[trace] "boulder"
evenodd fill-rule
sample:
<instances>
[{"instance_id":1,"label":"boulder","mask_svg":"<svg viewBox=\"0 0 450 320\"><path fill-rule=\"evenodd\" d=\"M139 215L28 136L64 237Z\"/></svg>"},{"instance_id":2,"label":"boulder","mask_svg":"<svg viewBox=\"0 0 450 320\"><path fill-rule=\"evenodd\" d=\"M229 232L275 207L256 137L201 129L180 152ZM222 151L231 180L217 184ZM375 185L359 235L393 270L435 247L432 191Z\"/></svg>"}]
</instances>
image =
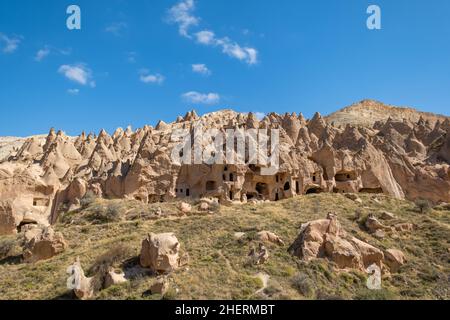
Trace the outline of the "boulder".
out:
<instances>
[{"instance_id":1,"label":"boulder","mask_svg":"<svg viewBox=\"0 0 450 320\"><path fill-rule=\"evenodd\" d=\"M189 204L185 202L181 202L179 206L179 210L184 214L190 213L192 209L192 206Z\"/></svg>"},{"instance_id":2,"label":"boulder","mask_svg":"<svg viewBox=\"0 0 450 320\"><path fill-rule=\"evenodd\" d=\"M201 202L203 203L200 203L199 210L202 211L208 211L209 209L209 204L205 202Z\"/></svg>"},{"instance_id":3,"label":"boulder","mask_svg":"<svg viewBox=\"0 0 450 320\"><path fill-rule=\"evenodd\" d=\"M401 232L410 232L414 231L415 227L414 224L410 223L399 223L401 224L396 224L394 227L396 231Z\"/></svg>"},{"instance_id":4,"label":"boulder","mask_svg":"<svg viewBox=\"0 0 450 320\"><path fill-rule=\"evenodd\" d=\"M24 234L25 244L24 243L23 253L24 261L28 263L32 263L41 260L45 260L49 259L58 254L64 251L68 246L63 236L60 232L55 232L51 227L47 227L41 228L36 226L36 227L27 229Z\"/></svg>"},{"instance_id":5,"label":"boulder","mask_svg":"<svg viewBox=\"0 0 450 320\"><path fill-rule=\"evenodd\" d=\"M86 277L82 268L79 258L77 258L74 264L68 267L66 272L70 275L67 281L67 288L73 291L76 297L81 300L84 300L92 298L94 294L93 283L93 278Z\"/></svg>"},{"instance_id":6,"label":"boulder","mask_svg":"<svg viewBox=\"0 0 450 320\"><path fill-rule=\"evenodd\" d=\"M351 268L363 271L363 270L374 263L381 267L382 263L384 257L382 251L369 244L348 235L342 228L335 214L329 213L326 219L322 219L309 222L303 225L297 238L287 251L305 261L320 258L326 258L335 263L341 269Z\"/></svg>"},{"instance_id":7,"label":"boulder","mask_svg":"<svg viewBox=\"0 0 450 320\"><path fill-rule=\"evenodd\" d=\"M384 256L385 256L385 260L384 260L386 264L389 268L391 272L395 273L398 272L399 268L405 264L406 260L405 256L402 251L395 249L388 249L387 251L386 249Z\"/></svg>"},{"instance_id":8,"label":"boulder","mask_svg":"<svg viewBox=\"0 0 450 320\"><path fill-rule=\"evenodd\" d=\"M370 214L367 218L365 224L366 227L370 233L374 233L378 230L383 230L387 228L387 227L382 224L373 214Z\"/></svg>"},{"instance_id":9,"label":"boulder","mask_svg":"<svg viewBox=\"0 0 450 320\"><path fill-rule=\"evenodd\" d=\"M110 268L110 269L106 275L105 278L104 283L104 287L105 289L111 286L120 284L124 283L128 281L125 277L125 274L122 272L117 274L113 268Z\"/></svg>"},{"instance_id":10,"label":"boulder","mask_svg":"<svg viewBox=\"0 0 450 320\"><path fill-rule=\"evenodd\" d=\"M167 291L169 288L169 284L166 278L164 277L159 277L152 285L150 288L151 295L152 294L157 294L164 295Z\"/></svg>"},{"instance_id":11,"label":"boulder","mask_svg":"<svg viewBox=\"0 0 450 320\"><path fill-rule=\"evenodd\" d=\"M274 233L267 231L262 231L258 232L258 237L259 241L267 242L271 242L282 246L284 245L284 243L280 237Z\"/></svg>"},{"instance_id":12,"label":"boulder","mask_svg":"<svg viewBox=\"0 0 450 320\"><path fill-rule=\"evenodd\" d=\"M168 233L156 234L150 233L147 238L142 241L142 245L140 257L140 265L145 268L150 268L153 272L162 273L169 273L179 268L180 264L180 256L179 258L180 244L174 233Z\"/></svg>"}]
</instances>

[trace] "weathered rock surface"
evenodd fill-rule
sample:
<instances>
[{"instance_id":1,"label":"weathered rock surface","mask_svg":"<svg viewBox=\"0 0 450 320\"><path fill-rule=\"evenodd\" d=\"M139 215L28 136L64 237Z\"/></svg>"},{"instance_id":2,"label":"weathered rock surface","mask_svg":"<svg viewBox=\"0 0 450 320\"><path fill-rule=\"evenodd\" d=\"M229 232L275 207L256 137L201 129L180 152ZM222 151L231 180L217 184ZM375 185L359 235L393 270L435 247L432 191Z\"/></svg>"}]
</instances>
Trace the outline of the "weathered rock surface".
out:
<instances>
[{"instance_id":1,"label":"weathered rock surface","mask_svg":"<svg viewBox=\"0 0 450 320\"><path fill-rule=\"evenodd\" d=\"M24 235L25 241L23 252L23 257L25 262L31 263L36 262L40 260L47 260L64 251L68 246L63 236L60 232L55 232L51 227L47 227L41 228L36 226L25 231Z\"/></svg>"},{"instance_id":2,"label":"weathered rock surface","mask_svg":"<svg viewBox=\"0 0 450 320\"><path fill-rule=\"evenodd\" d=\"M140 264L142 267L149 268L154 272L161 273L169 273L179 268L180 264L180 243L173 233L156 234L150 233L147 238L143 240L140 257Z\"/></svg>"},{"instance_id":3,"label":"weathered rock surface","mask_svg":"<svg viewBox=\"0 0 450 320\"><path fill-rule=\"evenodd\" d=\"M110 287L111 286L120 284L124 283L128 281L125 277L125 274L122 272L117 274L115 270L111 268L108 272L105 277L104 283L104 287L105 289Z\"/></svg>"},{"instance_id":4,"label":"weathered rock surface","mask_svg":"<svg viewBox=\"0 0 450 320\"><path fill-rule=\"evenodd\" d=\"M385 261L386 265L390 268L390 271L394 273L398 272L399 268L405 264L406 260L405 256L402 251L395 249L389 249L384 252L385 257Z\"/></svg>"},{"instance_id":5,"label":"weathered rock surface","mask_svg":"<svg viewBox=\"0 0 450 320\"><path fill-rule=\"evenodd\" d=\"M326 219L315 220L302 225L300 234L287 251L303 260L308 261L318 258L326 258L336 263L339 268L344 269L349 268L363 270L373 264L377 264L381 269L384 256L382 251L373 246L347 234L342 228L335 214L329 213Z\"/></svg>"},{"instance_id":6,"label":"weathered rock surface","mask_svg":"<svg viewBox=\"0 0 450 320\"><path fill-rule=\"evenodd\" d=\"M93 278L86 277L82 268L79 258L77 258L74 264L68 267L67 272L70 276L67 280L67 288L72 289L76 297L81 300L86 300L92 298L94 294Z\"/></svg>"},{"instance_id":7,"label":"weathered rock surface","mask_svg":"<svg viewBox=\"0 0 450 320\"><path fill-rule=\"evenodd\" d=\"M277 235L275 233L268 231L262 231L258 232L258 240L261 241L266 242L270 242L283 246L284 244L283 240Z\"/></svg>"},{"instance_id":8,"label":"weathered rock surface","mask_svg":"<svg viewBox=\"0 0 450 320\"><path fill-rule=\"evenodd\" d=\"M332 123L318 113L310 120L294 113L281 115L272 112L260 121L252 114L241 114L227 109L200 117L192 112L172 123L160 123L156 128L145 126L135 131L118 129L111 136L103 129L98 135L82 133L79 137L68 137L61 131L51 130L45 139L29 138L19 148L15 148L0 164L0 234L12 234L28 214L38 224L53 224L56 220L62 203L75 209L85 194L91 192L100 197L136 199L145 203L151 203L176 199L184 200L188 199L215 198L221 203L275 201L299 195L322 192L351 193L379 193L412 200L423 198L435 202L450 202L450 121L448 117L423 114L402 110L386 120L386 113L376 122L363 127L348 123L344 126ZM184 129L194 132L194 127L201 124L204 130L215 129L223 132L227 129L280 129L279 170L268 175L262 174L263 165L226 163L210 165L204 164L187 165L174 162L171 154L181 153L179 142L171 136L176 129ZM358 112L378 112L378 103L364 101ZM201 143L204 147L212 142L205 138Z\"/></svg>"}]
</instances>

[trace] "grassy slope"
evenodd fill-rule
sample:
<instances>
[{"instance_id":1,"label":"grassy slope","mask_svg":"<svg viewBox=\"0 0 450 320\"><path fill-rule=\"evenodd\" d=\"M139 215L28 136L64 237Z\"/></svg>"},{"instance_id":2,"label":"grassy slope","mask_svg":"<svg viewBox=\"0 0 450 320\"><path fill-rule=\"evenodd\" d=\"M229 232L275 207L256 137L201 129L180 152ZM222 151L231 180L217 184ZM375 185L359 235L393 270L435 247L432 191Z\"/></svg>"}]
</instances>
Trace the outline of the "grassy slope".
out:
<instances>
[{"instance_id":1,"label":"grassy slope","mask_svg":"<svg viewBox=\"0 0 450 320\"><path fill-rule=\"evenodd\" d=\"M138 256L142 239L150 232L174 232L180 241L183 250L188 252L190 259L189 266L170 275L171 290L165 298L188 299L256 299L260 298L287 299L314 299L318 298L371 299L375 298L406 299L450 299L449 276L450 211L434 211L425 214L416 212L412 203L381 196L379 204L369 195L361 195L364 203L361 207L341 195L331 194L322 194L301 197L273 203L237 205L221 208L219 213L211 215L194 215L181 218L173 216L156 220L148 219L148 213L160 205L164 212L176 212L175 204L142 205L135 202L112 200L128 218L120 222L94 224L87 219L88 215L111 201L99 200L92 204L85 211L66 216L55 228L63 233L71 248L50 260L28 265L11 258L0 260L0 299L54 299L70 297L66 288L66 268L79 256L86 272L96 258L121 242L131 247L130 259ZM329 211L337 212L342 225L349 233L381 249L398 248L406 254L409 262L397 274L383 277L383 291L370 291L365 289L366 275L356 271L337 271L331 263L322 259L306 264L287 254L287 248L295 239L302 223L315 219L324 218ZM397 215L397 220L388 223L411 222L420 226L414 233L401 235L398 239L386 238L380 241L365 232L354 218L356 210L362 211L363 217L370 212L390 211ZM102 291L96 297L100 299L161 299L157 294L153 296L145 294L156 278L149 276L141 276L131 281ZM270 254L268 263L261 266L247 266L246 260L255 232L261 230L268 230L280 235L287 244L283 247L267 244ZM268 274L270 279L263 295L254 293L262 287L262 281L254 276L260 272ZM246 232L248 237L245 241L237 241L234 237L234 232Z\"/></svg>"}]
</instances>

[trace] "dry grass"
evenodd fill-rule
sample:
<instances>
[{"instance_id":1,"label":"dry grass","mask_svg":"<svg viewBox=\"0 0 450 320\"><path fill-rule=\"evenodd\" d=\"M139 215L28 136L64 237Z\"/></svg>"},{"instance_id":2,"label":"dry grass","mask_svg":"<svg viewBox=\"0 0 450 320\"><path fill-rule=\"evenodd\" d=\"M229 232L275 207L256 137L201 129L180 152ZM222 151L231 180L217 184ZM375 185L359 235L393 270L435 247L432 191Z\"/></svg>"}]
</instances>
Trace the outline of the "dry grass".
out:
<instances>
[{"instance_id":1,"label":"dry grass","mask_svg":"<svg viewBox=\"0 0 450 320\"><path fill-rule=\"evenodd\" d=\"M0 262L0 299L56 299L70 297L65 286L67 276L64 270L79 256L85 271L97 264L101 256L117 256L107 252L121 243L130 248L111 264L123 263L131 267L136 264L142 239L150 232L174 232L180 241L183 251L189 252L190 264L169 276L171 291L164 297L147 293L156 277L146 274L139 274L126 284L111 287L100 292L95 298L103 299L339 299L450 299L448 278L449 268L450 211L446 210L431 210L425 214L418 213L413 203L376 195L381 201L375 201L373 195L361 195L363 206L359 205L341 195L331 194L319 194L258 205L249 204L223 207L216 213L209 215L195 211L187 217L178 217L177 203L146 205L133 201L105 200L92 201L85 209L66 215L56 227L70 244L70 248L63 253L49 260L30 265L16 262ZM365 289L366 274L356 271L338 271L333 264L325 260L317 260L307 264L288 254L287 247L297 237L301 224L314 219L324 218L329 211L336 212L344 228L356 237L382 249L398 248L406 254L409 262L396 274L383 277L383 290L376 292ZM419 227L415 232L401 235L395 239L387 237L381 241L368 234L355 219L355 210L360 210L362 218L373 212L390 211L396 215L396 219L385 223L412 222ZM249 247L256 244L254 234L262 229L277 233L287 244L283 247L267 243L270 254L269 262L260 266L246 264ZM96 206L106 207L112 204L119 206L121 221L99 223L89 220L89 215L96 211ZM262 286L262 282L256 275L261 272L270 276L269 284L261 293L255 294ZM247 237L238 242L234 237L234 232L247 232ZM162 217L154 217L159 206L163 213Z\"/></svg>"}]
</instances>

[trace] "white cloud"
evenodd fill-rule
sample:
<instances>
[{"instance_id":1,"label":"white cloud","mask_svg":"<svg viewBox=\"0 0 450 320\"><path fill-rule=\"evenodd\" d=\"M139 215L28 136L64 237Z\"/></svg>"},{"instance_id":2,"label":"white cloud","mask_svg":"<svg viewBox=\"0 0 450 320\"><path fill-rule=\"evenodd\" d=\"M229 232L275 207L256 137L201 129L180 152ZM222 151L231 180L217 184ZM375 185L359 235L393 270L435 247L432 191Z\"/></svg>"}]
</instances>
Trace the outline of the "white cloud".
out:
<instances>
[{"instance_id":1,"label":"white cloud","mask_svg":"<svg viewBox=\"0 0 450 320\"><path fill-rule=\"evenodd\" d=\"M160 74L156 73L157 74L150 74L148 70L146 69L142 69L140 72L140 81L144 83L148 83L161 84L164 82L165 78L165 77Z\"/></svg>"},{"instance_id":2,"label":"white cloud","mask_svg":"<svg viewBox=\"0 0 450 320\"><path fill-rule=\"evenodd\" d=\"M47 47L44 48L37 51L39 52L36 53L35 60L39 62L43 60L45 58L50 54L50 49Z\"/></svg>"},{"instance_id":3,"label":"white cloud","mask_svg":"<svg viewBox=\"0 0 450 320\"><path fill-rule=\"evenodd\" d=\"M76 65L62 65L58 70L58 72L62 74L68 79L84 86L88 85L91 87L95 87L96 85L94 81L93 82L92 71L88 68L87 68L85 64L78 64Z\"/></svg>"},{"instance_id":4,"label":"white cloud","mask_svg":"<svg viewBox=\"0 0 450 320\"><path fill-rule=\"evenodd\" d=\"M218 47L222 49L222 52L232 57L251 65L258 63L258 53L257 49L249 47L244 47L227 37L218 38L212 30L202 30L194 34L194 37L197 43L209 46ZM194 0L182 0L176 4L176 5L169 9L169 22L178 24L180 36L181 35L188 38L192 38L189 32L190 27L199 25L200 19L193 14L195 8L195 4Z\"/></svg>"},{"instance_id":5,"label":"white cloud","mask_svg":"<svg viewBox=\"0 0 450 320\"><path fill-rule=\"evenodd\" d=\"M211 72L205 64L193 64L192 66L192 70L194 73L198 73L206 76L211 75L212 72Z\"/></svg>"},{"instance_id":6,"label":"white cloud","mask_svg":"<svg viewBox=\"0 0 450 320\"><path fill-rule=\"evenodd\" d=\"M66 55L66 56L71 54L72 50L71 48L64 49L60 49L52 46L50 45L45 45L42 49L38 50L35 56L35 61L40 62L46 58L47 56L57 54L62 55Z\"/></svg>"},{"instance_id":7,"label":"white cloud","mask_svg":"<svg viewBox=\"0 0 450 320\"><path fill-rule=\"evenodd\" d=\"M183 0L178 3L169 9L168 14L168 20L169 22L178 24L180 36L181 35L185 37L190 38L188 31L190 27L198 25L199 18L195 17L192 13L195 9L195 4L194 0Z\"/></svg>"},{"instance_id":8,"label":"white cloud","mask_svg":"<svg viewBox=\"0 0 450 320\"><path fill-rule=\"evenodd\" d=\"M249 47L243 47L238 44L227 37L221 38L216 38L214 32L208 30L204 30L195 34L197 42L204 45L211 46L217 46L222 48L222 52L232 57L245 62L250 65L256 64L258 61L258 52L256 49Z\"/></svg>"},{"instance_id":9,"label":"white cloud","mask_svg":"<svg viewBox=\"0 0 450 320\"><path fill-rule=\"evenodd\" d=\"M211 45L215 44L215 36L214 32L208 30L204 30L204 31L197 32L195 35L198 43L206 45Z\"/></svg>"},{"instance_id":10,"label":"white cloud","mask_svg":"<svg viewBox=\"0 0 450 320\"><path fill-rule=\"evenodd\" d=\"M9 37L2 33L0 33L0 44L3 43L2 53L8 54L12 53L16 51L21 41L21 37L14 36L13 38Z\"/></svg>"},{"instance_id":11,"label":"white cloud","mask_svg":"<svg viewBox=\"0 0 450 320\"><path fill-rule=\"evenodd\" d=\"M111 33L116 36L120 36L124 30L128 27L127 23L123 22L117 22L109 25L105 28L105 32Z\"/></svg>"},{"instance_id":12,"label":"white cloud","mask_svg":"<svg viewBox=\"0 0 450 320\"><path fill-rule=\"evenodd\" d=\"M78 95L80 91L80 90L75 88L73 89L68 89L67 92L68 94L73 95Z\"/></svg>"},{"instance_id":13,"label":"white cloud","mask_svg":"<svg viewBox=\"0 0 450 320\"><path fill-rule=\"evenodd\" d=\"M206 93L208 94L201 93L194 91L189 91L191 92L184 93L182 96L183 99L191 103L206 104L215 104L220 102L220 98L219 94L215 93Z\"/></svg>"}]
</instances>

